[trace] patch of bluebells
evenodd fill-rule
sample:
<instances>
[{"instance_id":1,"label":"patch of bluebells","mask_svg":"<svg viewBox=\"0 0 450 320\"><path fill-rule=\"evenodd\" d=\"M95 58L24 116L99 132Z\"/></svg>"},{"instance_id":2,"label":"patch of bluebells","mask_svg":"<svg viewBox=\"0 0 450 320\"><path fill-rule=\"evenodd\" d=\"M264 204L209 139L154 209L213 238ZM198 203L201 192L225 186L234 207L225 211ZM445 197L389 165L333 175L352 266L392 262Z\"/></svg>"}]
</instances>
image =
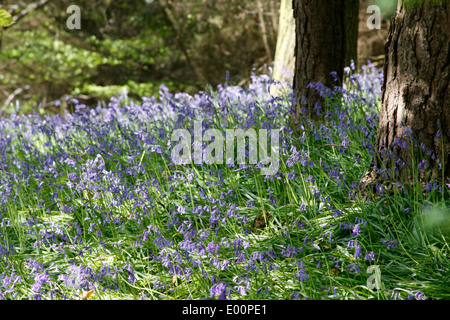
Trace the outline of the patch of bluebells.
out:
<instances>
[{"instance_id":1,"label":"patch of bluebells","mask_svg":"<svg viewBox=\"0 0 450 320\"><path fill-rule=\"evenodd\" d=\"M15 299L18 293L15 289L15 285L20 285L22 282L22 278L16 271L14 265L7 264L4 269L5 271L0 274L0 300L11 298L9 299Z\"/></svg>"},{"instance_id":2,"label":"patch of bluebells","mask_svg":"<svg viewBox=\"0 0 450 320\"><path fill-rule=\"evenodd\" d=\"M75 111L65 117L33 114L29 115L13 114L0 122L0 235L3 241L0 245L1 265L4 271L0 274L0 298L23 298L27 290L19 290L18 286L28 286L32 299L77 299L81 291L97 290L112 292L119 290L118 282L139 286L136 268L123 252L130 251L146 258L158 269L151 271L152 289L163 293L174 292L173 277L178 277L185 283L192 283L192 275L201 271L201 278L209 283L208 290L199 298L232 299L256 292L257 297L277 294L269 285L253 282L254 275L269 277L276 272L290 272L298 291L302 283L311 280L310 268L322 268L326 263L305 257L308 253L321 254L337 243L345 245L347 238L340 238L338 231L347 229L353 238L348 244L354 259L373 261L376 254L363 252L357 238L363 234L367 222L357 217L353 223L342 222L321 226L319 235L314 236L309 224L294 215L274 245L265 247L250 237L251 222L259 209L260 200L273 207L286 205L278 189L287 187L287 183L304 179L311 201L302 200L293 211L307 216L315 207L312 202L325 204L321 208L337 219L343 215L342 210L331 207L329 190L357 184L335 160L322 157L320 161L313 161L312 151L305 143L308 134L319 144L334 144L341 155L360 165L362 155L354 152L355 131L360 133L359 142L371 153L377 122L376 102L380 95L381 71L369 64L360 75L347 70L349 85L332 89L316 84L311 85L324 95L342 98L343 104L329 104L325 116L328 122L316 126L304 119L299 123L300 137L295 139L287 121L292 93L285 97L274 97L268 91L272 81L268 75L252 76L248 89L236 86L220 85L214 93L200 92L192 96L184 93L171 94L165 86L161 86L159 97L144 97L139 101L133 101L125 94L111 99L107 106L90 109L74 100L68 100ZM170 134L177 128L193 129L193 119L203 118L203 130L210 128L251 128L280 129L280 156L284 157L286 165L275 176L264 178L263 199L256 198L241 200L242 190L258 170L258 165L208 167L200 164L181 169L172 163L170 157ZM27 238L22 249L6 243L18 242L16 235L17 222L11 220L12 203L24 214L19 224ZM23 252L45 252L53 252L58 259L44 262L32 260L21 261ZM324 171L334 186L326 187L316 175L318 168ZM230 171L247 179L231 185L225 174ZM36 196L22 208L17 197L25 192ZM354 105L365 104L369 110L355 119ZM99 256L114 256L114 263L92 262ZM232 281L220 275L231 270L238 270ZM25 262L28 274L18 274L17 265ZM337 269L342 261L330 255L330 259ZM352 272L359 272L358 264L346 266ZM231 237L226 231L232 229L242 233ZM291 241L299 236L301 246L295 246ZM293 290L291 298L299 298L301 294ZM385 242L390 249L396 244Z\"/></svg>"}]
</instances>

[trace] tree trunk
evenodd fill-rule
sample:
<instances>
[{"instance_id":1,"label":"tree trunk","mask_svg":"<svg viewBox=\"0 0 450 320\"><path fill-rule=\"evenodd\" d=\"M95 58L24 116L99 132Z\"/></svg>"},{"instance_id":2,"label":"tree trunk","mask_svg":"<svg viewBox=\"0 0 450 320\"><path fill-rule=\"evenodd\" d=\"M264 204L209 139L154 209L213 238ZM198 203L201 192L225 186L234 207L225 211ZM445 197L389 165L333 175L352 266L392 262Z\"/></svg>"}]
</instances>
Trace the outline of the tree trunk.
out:
<instances>
[{"instance_id":1,"label":"tree trunk","mask_svg":"<svg viewBox=\"0 0 450 320\"><path fill-rule=\"evenodd\" d=\"M296 23L295 70L293 87L294 95L298 100L294 104L295 110L294 121L303 113L307 113L312 120L317 120L320 110L323 106L323 100L317 90L307 87L311 83L320 82L324 85L331 88L337 84L330 72L336 72L337 78L342 81L343 77L343 70L345 66L347 57L354 56L357 45L357 38L353 35L358 32L358 11L352 7L358 8L357 1L351 0L293 0L294 18ZM346 24L351 24L346 28ZM351 50L348 48L356 48Z\"/></svg>"},{"instance_id":2,"label":"tree trunk","mask_svg":"<svg viewBox=\"0 0 450 320\"><path fill-rule=\"evenodd\" d=\"M418 178L420 182L425 183L437 179L446 182L450 176L450 17L450 0L438 2L420 1L413 5L408 1L399 0L396 14L392 21L386 45L386 59L381 108L374 161L374 167L366 179L372 180L378 177L398 179L405 183L411 184Z\"/></svg>"},{"instance_id":3,"label":"tree trunk","mask_svg":"<svg viewBox=\"0 0 450 320\"><path fill-rule=\"evenodd\" d=\"M357 45L358 41L359 19L359 0L345 0L345 28L346 50L346 54L344 60L344 66L350 66L352 59L356 65L358 60Z\"/></svg>"},{"instance_id":4,"label":"tree trunk","mask_svg":"<svg viewBox=\"0 0 450 320\"><path fill-rule=\"evenodd\" d=\"M295 22L293 14L292 0L281 0L280 11L280 15L277 40L274 63L274 68L272 78L277 81L281 82L282 86L286 83L292 83L294 72L295 56L294 58L295 40ZM275 95L280 92L279 88L275 87L270 92Z\"/></svg>"}]
</instances>

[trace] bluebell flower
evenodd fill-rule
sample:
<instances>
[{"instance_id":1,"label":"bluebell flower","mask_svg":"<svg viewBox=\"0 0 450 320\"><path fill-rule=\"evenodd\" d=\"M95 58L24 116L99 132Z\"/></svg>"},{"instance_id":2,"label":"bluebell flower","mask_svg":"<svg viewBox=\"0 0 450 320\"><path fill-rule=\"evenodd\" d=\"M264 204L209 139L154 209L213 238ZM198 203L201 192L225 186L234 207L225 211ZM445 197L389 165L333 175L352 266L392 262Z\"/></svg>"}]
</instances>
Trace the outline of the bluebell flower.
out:
<instances>
[{"instance_id":1,"label":"bluebell flower","mask_svg":"<svg viewBox=\"0 0 450 320\"><path fill-rule=\"evenodd\" d=\"M286 257L289 258L294 258L298 251L297 248L293 247L289 244L288 244L286 248L281 250L281 254Z\"/></svg>"},{"instance_id":2,"label":"bluebell flower","mask_svg":"<svg viewBox=\"0 0 450 320\"><path fill-rule=\"evenodd\" d=\"M226 300L228 295L232 294L231 293L231 290L227 290L227 285L223 283L218 283L220 284L214 284L210 289L210 297L212 298L218 296L219 296L218 300Z\"/></svg>"},{"instance_id":3,"label":"bluebell flower","mask_svg":"<svg viewBox=\"0 0 450 320\"><path fill-rule=\"evenodd\" d=\"M424 293L420 291L413 291L412 294L408 294L408 299L410 300L414 299L421 300L427 300L427 299Z\"/></svg>"},{"instance_id":4,"label":"bluebell flower","mask_svg":"<svg viewBox=\"0 0 450 320\"><path fill-rule=\"evenodd\" d=\"M399 292L395 290L393 290L391 294L391 298L393 298L393 300L397 300L398 298Z\"/></svg>"},{"instance_id":5,"label":"bluebell flower","mask_svg":"<svg viewBox=\"0 0 450 320\"><path fill-rule=\"evenodd\" d=\"M365 256L364 260L373 261L375 260L375 253L373 251L369 251L371 252L368 252Z\"/></svg>"},{"instance_id":6,"label":"bluebell flower","mask_svg":"<svg viewBox=\"0 0 450 320\"><path fill-rule=\"evenodd\" d=\"M337 72L334 71L330 73L330 74L335 82L337 82L338 81Z\"/></svg>"},{"instance_id":7,"label":"bluebell flower","mask_svg":"<svg viewBox=\"0 0 450 320\"><path fill-rule=\"evenodd\" d=\"M352 235L355 236L360 234L360 225L358 224L356 224L353 229L352 231Z\"/></svg>"},{"instance_id":8,"label":"bluebell flower","mask_svg":"<svg viewBox=\"0 0 450 320\"><path fill-rule=\"evenodd\" d=\"M307 209L307 204L305 203L301 203L299 207L299 208L301 212L305 212Z\"/></svg>"},{"instance_id":9,"label":"bluebell flower","mask_svg":"<svg viewBox=\"0 0 450 320\"><path fill-rule=\"evenodd\" d=\"M354 263L347 265L346 268L355 273L359 273L361 270L359 266Z\"/></svg>"},{"instance_id":10,"label":"bluebell flower","mask_svg":"<svg viewBox=\"0 0 450 320\"><path fill-rule=\"evenodd\" d=\"M354 253L354 257L355 259L359 259L361 254L361 251L362 247L358 244L356 247L356 249Z\"/></svg>"},{"instance_id":11,"label":"bluebell flower","mask_svg":"<svg viewBox=\"0 0 450 320\"><path fill-rule=\"evenodd\" d=\"M298 267L299 269L295 274L294 272L294 277L296 277L299 281L303 282L309 278L308 274L306 273L305 268L302 260L298 263Z\"/></svg>"},{"instance_id":12,"label":"bluebell flower","mask_svg":"<svg viewBox=\"0 0 450 320\"><path fill-rule=\"evenodd\" d=\"M413 132L411 128L409 127L407 127L403 132L404 135L406 136L410 136Z\"/></svg>"},{"instance_id":13,"label":"bluebell flower","mask_svg":"<svg viewBox=\"0 0 450 320\"><path fill-rule=\"evenodd\" d=\"M387 246L387 249L394 248L399 244L400 244L399 241L393 240L392 241L384 239L381 239L381 243Z\"/></svg>"},{"instance_id":14,"label":"bluebell flower","mask_svg":"<svg viewBox=\"0 0 450 320\"><path fill-rule=\"evenodd\" d=\"M256 294L260 294L263 290L265 290L265 294L269 294L269 287L267 286L263 286L261 287L256 290Z\"/></svg>"}]
</instances>

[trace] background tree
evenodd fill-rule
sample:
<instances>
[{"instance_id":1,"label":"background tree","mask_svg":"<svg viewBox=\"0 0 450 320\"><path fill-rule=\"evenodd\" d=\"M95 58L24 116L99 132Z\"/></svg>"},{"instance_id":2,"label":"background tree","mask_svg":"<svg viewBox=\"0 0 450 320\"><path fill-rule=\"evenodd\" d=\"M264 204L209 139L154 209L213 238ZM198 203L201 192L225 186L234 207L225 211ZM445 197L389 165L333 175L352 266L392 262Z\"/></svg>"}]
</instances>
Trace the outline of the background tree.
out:
<instances>
[{"instance_id":1,"label":"background tree","mask_svg":"<svg viewBox=\"0 0 450 320\"><path fill-rule=\"evenodd\" d=\"M359 0L357 4L351 7L347 12L346 24L349 34L348 40L346 44L348 48L348 52L345 65L350 65L350 60L354 60L357 68L363 65L369 60L376 66L382 66L384 63L384 50L385 42L389 29L390 16L395 12L395 8L390 8L394 5L381 0ZM282 82L282 86L292 85L294 72L295 59L294 55L295 43L295 22L293 14L292 0L281 0L280 9L280 17L278 27L278 33L273 72L272 76L274 80ZM368 29L367 24L368 13L367 9L371 4L375 4L381 7L382 16L380 29ZM271 86L271 93L275 95L280 93L279 87ZM353 46L354 41L354 37L357 37L357 47ZM358 30L355 32L354 24L358 24ZM359 6L359 12L355 13Z\"/></svg>"},{"instance_id":2,"label":"background tree","mask_svg":"<svg viewBox=\"0 0 450 320\"><path fill-rule=\"evenodd\" d=\"M295 71L293 87L295 97L300 100L295 105L294 121L299 116L304 107L314 121L318 118L319 110L316 106L320 106L322 101L320 94L314 89L307 87L311 83L320 82L326 86L331 87L336 84L331 72L336 72L337 79L343 80L343 70L348 59L353 58L356 62L356 53L358 26L358 8L359 2L355 0L293 0L294 17L296 22Z\"/></svg>"},{"instance_id":3,"label":"background tree","mask_svg":"<svg viewBox=\"0 0 450 320\"><path fill-rule=\"evenodd\" d=\"M281 0L280 9L280 15L278 27L278 33L277 40L274 63L274 67L272 76L275 81L292 83L292 79L294 74L294 68L295 60L294 56L295 44L295 22L293 14L292 0ZM274 87L273 94L277 94L278 90Z\"/></svg>"},{"instance_id":4,"label":"background tree","mask_svg":"<svg viewBox=\"0 0 450 320\"><path fill-rule=\"evenodd\" d=\"M417 181L428 182L433 179L448 180L450 175L450 0L440 1L402 1L398 2L398 7L395 17L392 21L386 46L387 51L380 116L376 148L378 155L374 159L374 169L370 171L366 178L367 182L378 177L394 177L410 183Z\"/></svg>"},{"instance_id":5,"label":"background tree","mask_svg":"<svg viewBox=\"0 0 450 320\"><path fill-rule=\"evenodd\" d=\"M230 0L205 1L193 0L179 1L157 0L152 1L134 0L121 1L101 0L80 0L76 2L81 11L81 29L69 30L66 26L68 5L76 4L70 0L0 0L0 8L11 13L14 19L21 19L0 35L1 50L0 55L0 112L9 109L5 106L20 100L23 111L37 109L41 112L59 112L59 102L66 94L90 106L94 106L127 89L130 98L158 95L160 85L164 84L172 92L184 91L193 94L224 82L228 70L230 76L227 80L230 85L248 83L252 72L267 72L267 66L272 62L275 48L279 14L279 0L258 0L252 1Z\"/></svg>"}]
</instances>

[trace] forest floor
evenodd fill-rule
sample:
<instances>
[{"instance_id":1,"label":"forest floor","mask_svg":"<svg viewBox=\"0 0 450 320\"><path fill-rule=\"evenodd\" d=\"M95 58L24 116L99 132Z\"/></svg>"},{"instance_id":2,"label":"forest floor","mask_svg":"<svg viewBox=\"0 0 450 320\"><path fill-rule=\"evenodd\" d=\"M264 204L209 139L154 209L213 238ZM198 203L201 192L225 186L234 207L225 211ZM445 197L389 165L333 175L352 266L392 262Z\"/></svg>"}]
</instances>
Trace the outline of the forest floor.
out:
<instances>
[{"instance_id":1,"label":"forest floor","mask_svg":"<svg viewBox=\"0 0 450 320\"><path fill-rule=\"evenodd\" d=\"M328 110L320 123L312 124L305 117L299 125L301 135L295 136L287 126L293 92L288 90L285 96L274 97L269 94L270 77L253 75L249 88L219 86L214 92L203 92L196 95L172 94L161 85L159 99L148 97L136 102L124 95L111 99L108 108L90 109L74 100L67 101L73 112L60 116L23 115L18 112L0 121L0 299L240 299L450 299L449 218L450 186L436 181L422 188L418 185L389 194L378 184L374 198L366 200L357 197L359 182L371 163L377 128L382 71L369 64L359 74L347 68L348 84L333 91L318 87L327 98ZM248 129L267 129L271 133L279 133L279 149L273 135L270 141L271 151L279 154L279 165L274 175L262 175L262 164L175 164L171 152L181 143L171 135L175 132L194 133L195 121L200 119L204 130ZM204 136L203 147L209 146Z\"/></svg>"}]
</instances>

